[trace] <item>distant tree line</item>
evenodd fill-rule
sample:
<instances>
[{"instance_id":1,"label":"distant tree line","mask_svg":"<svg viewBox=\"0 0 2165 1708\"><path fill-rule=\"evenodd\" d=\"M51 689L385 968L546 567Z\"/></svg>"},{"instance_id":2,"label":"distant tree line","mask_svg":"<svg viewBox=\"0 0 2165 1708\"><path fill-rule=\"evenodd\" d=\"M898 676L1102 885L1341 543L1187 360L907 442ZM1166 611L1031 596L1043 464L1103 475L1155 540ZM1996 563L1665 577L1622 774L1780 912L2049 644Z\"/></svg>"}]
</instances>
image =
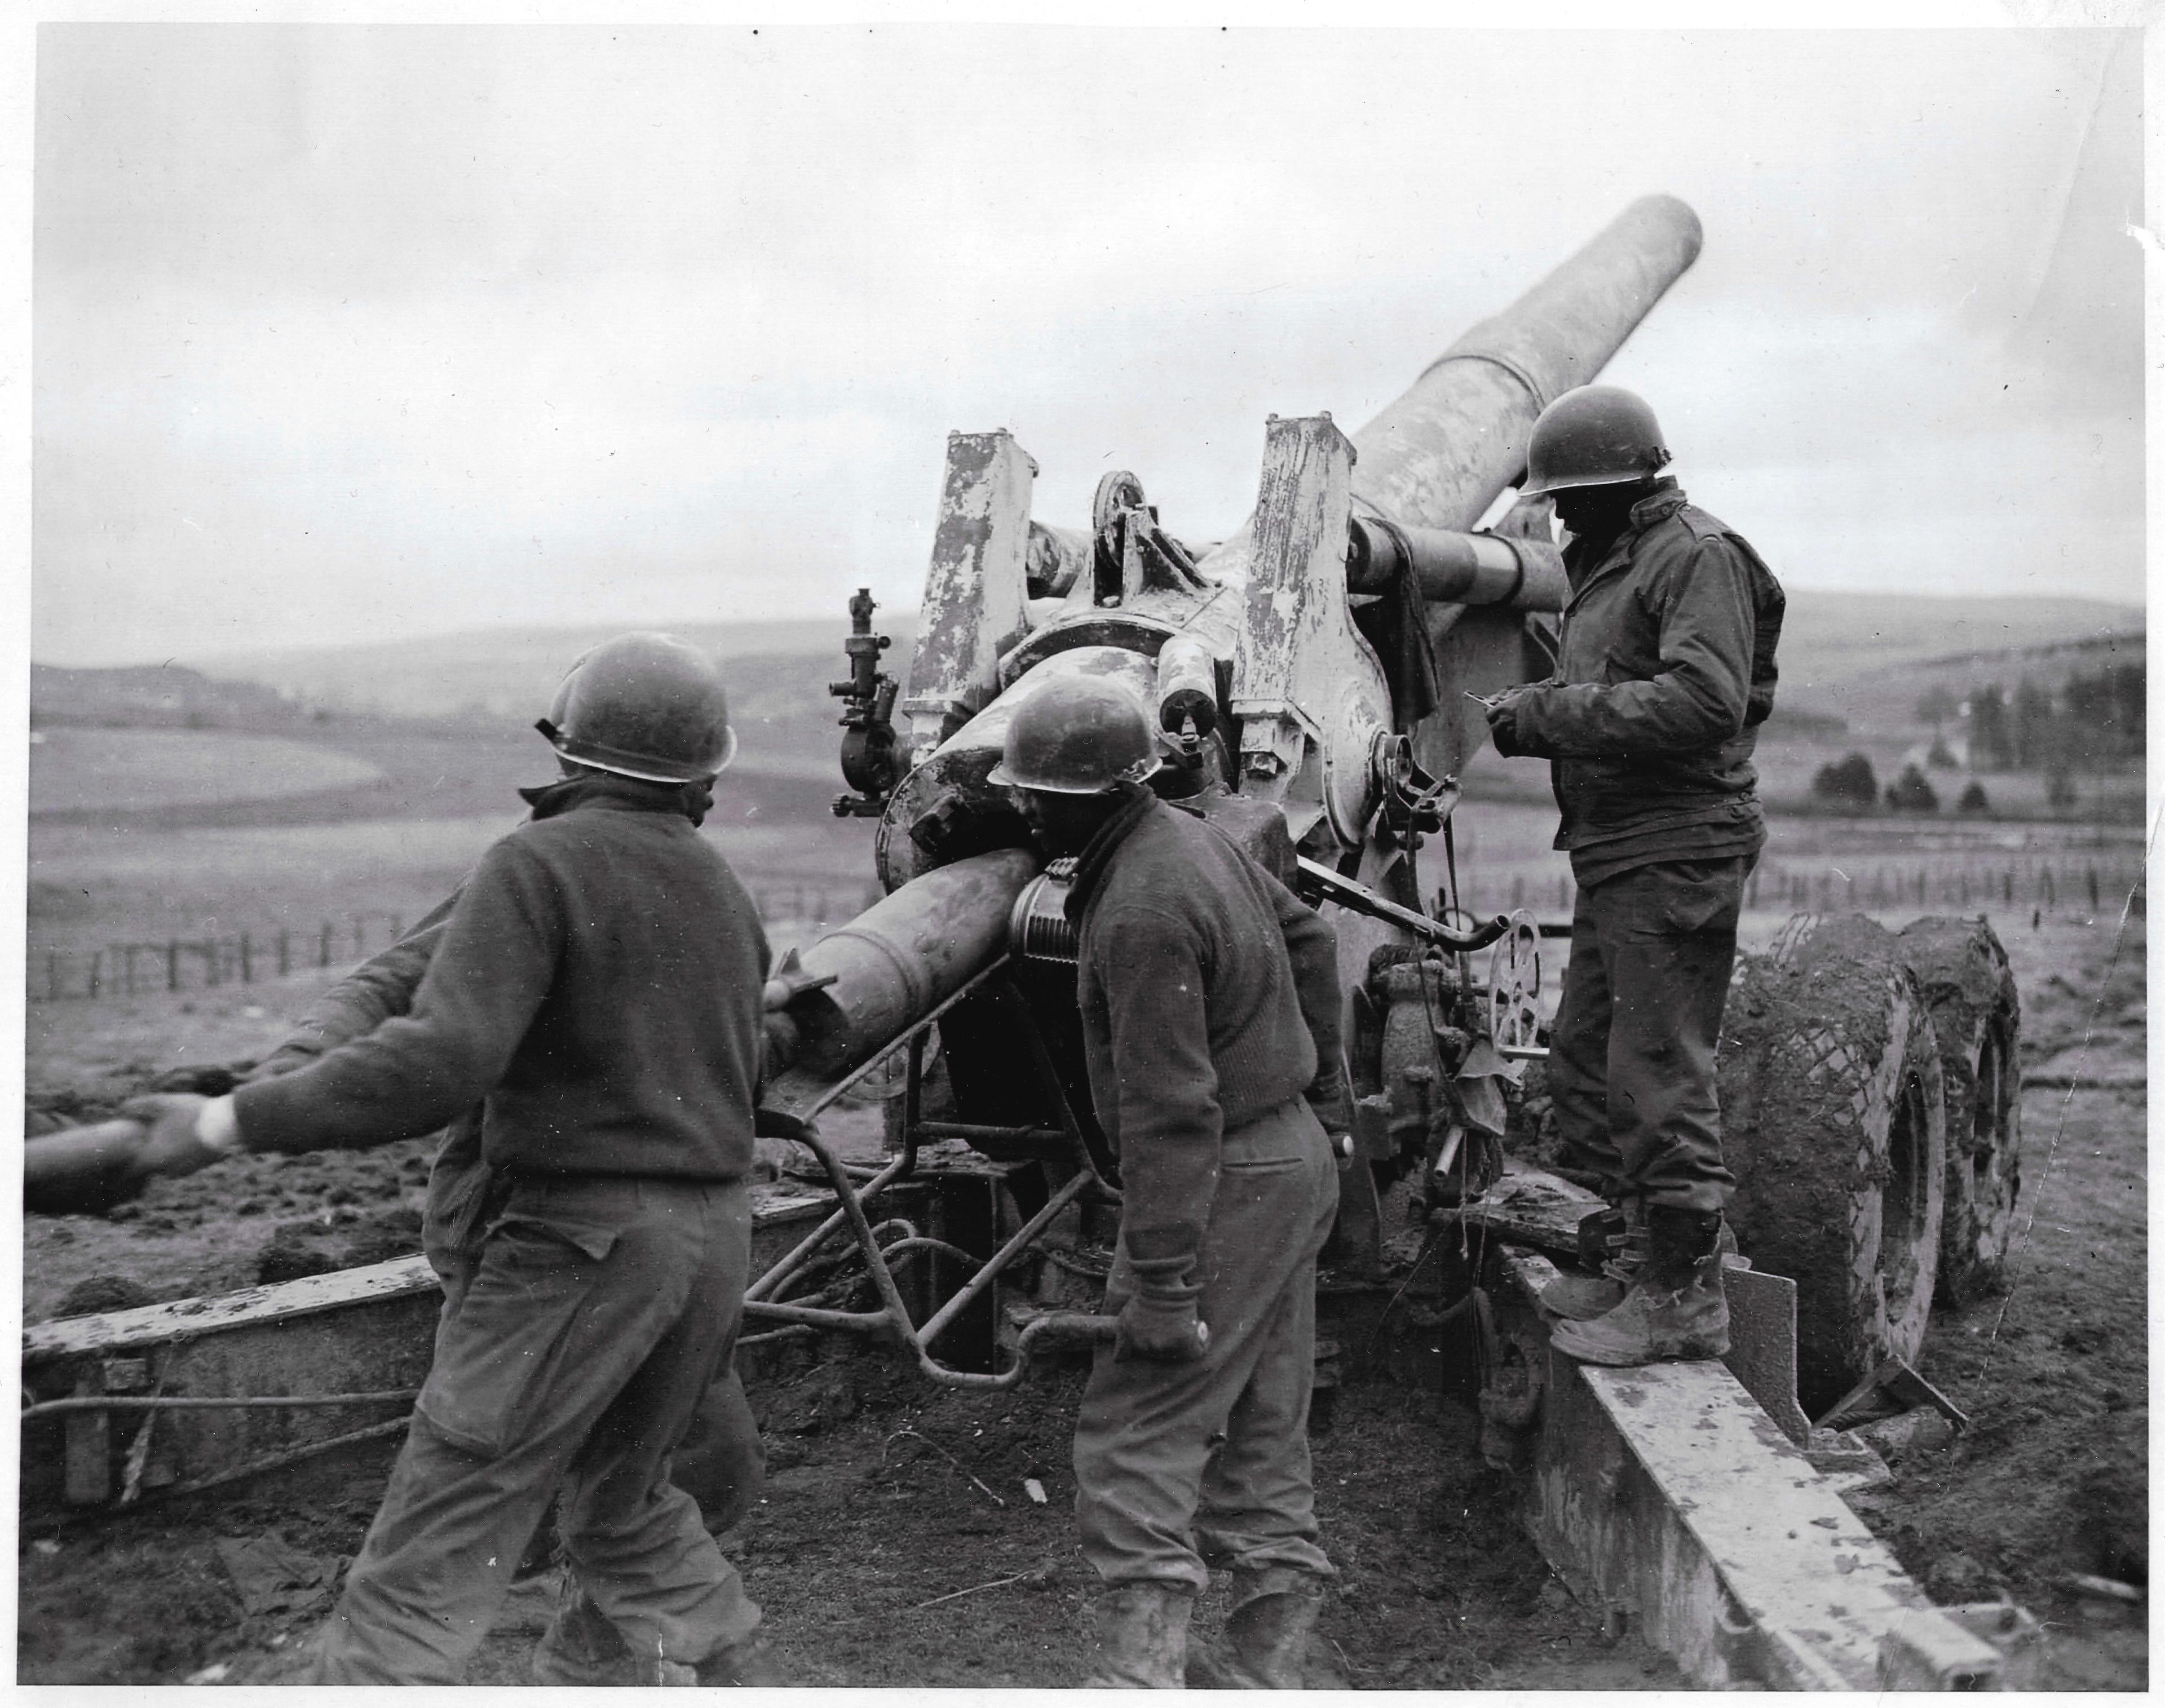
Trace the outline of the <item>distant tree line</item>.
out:
<instances>
[{"instance_id":1,"label":"distant tree line","mask_svg":"<svg viewBox=\"0 0 2165 1708\"><path fill-rule=\"evenodd\" d=\"M2107 663L2094 672L2075 671L2062 681L2057 692L2024 675L2010 695L1995 681L1972 691L1966 702L1957 702L1946 687L1936 685L1925 691L1915 707L1919 719L1937 728L1948 717L1962 716L1967 727L1970 769L1975 771L2098 769L2141 758L2146 739L2146 670L2141 662Z\"/></svg>"},{"instance_id":2,"label":"distant tree line","mask_svg":"<svg viewBox=\"0 0 2165 1708\"><path fill-rule=\"evenodd\" d=\"M1841 759L1820 767L1813 780L1812 792L1815 798L1853 812L1867 812L1883 805L1887 810L1899 813L1927 814L1939 812L1941 798L1920 766L1909 763L1883 792L1868 757L1855 751ZM1957 812L1980 815L1990 812L1990 801L1981 783L1973 779L1957 801Z\"/></svg>"}]
</instances>

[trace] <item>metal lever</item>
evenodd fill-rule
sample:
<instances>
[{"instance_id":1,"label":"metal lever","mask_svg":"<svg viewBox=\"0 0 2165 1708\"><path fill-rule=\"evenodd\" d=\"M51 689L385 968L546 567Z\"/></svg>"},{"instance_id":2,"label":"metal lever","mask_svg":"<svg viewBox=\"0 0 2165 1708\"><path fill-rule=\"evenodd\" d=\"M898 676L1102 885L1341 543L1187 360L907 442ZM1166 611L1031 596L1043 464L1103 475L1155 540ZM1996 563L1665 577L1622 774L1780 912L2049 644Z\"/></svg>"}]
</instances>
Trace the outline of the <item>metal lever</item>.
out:
<instances>
[{"instance_id":1,"label":"metal lever","mask_svg":"<svg viewBox=\"0 0 2165 1708\"><path fill-rule=\"evenodd\" d=\"M1457 933L1424 914L1388 901L1366 886L1341 875L1330 867L1304 856L1298 858L1298 875L1304 885L1342 907L1398 925L1438 947L1451 952L1472 952L1494 943L1512 928L1509 917L1499 914L1469 933Z\"/></svg>"}]
</instances>

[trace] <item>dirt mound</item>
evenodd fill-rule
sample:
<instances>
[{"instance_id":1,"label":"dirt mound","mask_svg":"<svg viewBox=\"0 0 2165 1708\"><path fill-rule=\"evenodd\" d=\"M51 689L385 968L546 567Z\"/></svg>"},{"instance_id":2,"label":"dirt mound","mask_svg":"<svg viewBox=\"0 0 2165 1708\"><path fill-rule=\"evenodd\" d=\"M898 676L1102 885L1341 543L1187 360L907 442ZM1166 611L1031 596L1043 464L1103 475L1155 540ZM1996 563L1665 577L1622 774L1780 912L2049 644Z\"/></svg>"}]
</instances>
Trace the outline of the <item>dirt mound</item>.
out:
<instances>
[{"instance_id":1,"label":"dirt mound","mask_svg":"<svg viewBox=\"0 0 2165 1708\"><path fill-rule=\"evenodd\" d=\"M414 1254L419 1250L422 1216L418 1209L400 1206L366 1216L348 1207L351 1220L336 1217L328 1224L319 1219L282 1223L261 1248L256 1261L256 1281L266 1285L385 1262Z\"/></svg>"},{"instance_id":2,"label":"dirt mound","mask_svg":"<svg viewBox=\"0 0 2165 1708\"><path fill-rule=\"evenodd\" d=\"M151 1289L119 1274L92 1276L70 1288L61 1300L56 1315L62 1317L103 1314L127 1310L159 1302Z\"/></svg>"}]
</instances>

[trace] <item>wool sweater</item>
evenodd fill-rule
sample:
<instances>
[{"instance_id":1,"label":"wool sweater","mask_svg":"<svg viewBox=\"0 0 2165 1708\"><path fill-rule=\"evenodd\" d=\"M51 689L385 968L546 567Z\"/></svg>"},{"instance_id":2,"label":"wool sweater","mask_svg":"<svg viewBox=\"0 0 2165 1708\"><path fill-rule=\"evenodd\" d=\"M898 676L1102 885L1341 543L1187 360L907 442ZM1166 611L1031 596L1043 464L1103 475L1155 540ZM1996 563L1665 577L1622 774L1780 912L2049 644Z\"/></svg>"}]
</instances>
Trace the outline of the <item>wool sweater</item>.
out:
<instances>
[{"instance_id":1,"label":"wool sweater","mask_svg":"<svg viewBox=\"0 0 2165 1708\"><path fill-rule=\"evenodd\" d=\"M562 809L521 826L490 849L458 894L407 1012L293 1071L240 1086L234 1096L241 1140L249 1149L295 1151L377 1143L433 1132L485 1098L481 1148L492 1166L520 1171L733 1180L749 1171L767 948L750 897L675 801L641 786L599 779L572 792Z\"/></svg>"},{"instance_id":2,"label":"wool sweater","mask_svg":"<svg viewBox=\"0 0 2165 1708\"><path fill-rule=\"evenodd\" d=\"M1098 1120L1119 1155L1127 1228L1206 1227L1225 1136L1309 1090L1335 1096L1341 1070L1341 994L1332 928L1209 822L1149 800L1108 826L1115 840L1087 851L1078 868L1078 989L1091 1090Z\"/></svg>"}]
</instances>

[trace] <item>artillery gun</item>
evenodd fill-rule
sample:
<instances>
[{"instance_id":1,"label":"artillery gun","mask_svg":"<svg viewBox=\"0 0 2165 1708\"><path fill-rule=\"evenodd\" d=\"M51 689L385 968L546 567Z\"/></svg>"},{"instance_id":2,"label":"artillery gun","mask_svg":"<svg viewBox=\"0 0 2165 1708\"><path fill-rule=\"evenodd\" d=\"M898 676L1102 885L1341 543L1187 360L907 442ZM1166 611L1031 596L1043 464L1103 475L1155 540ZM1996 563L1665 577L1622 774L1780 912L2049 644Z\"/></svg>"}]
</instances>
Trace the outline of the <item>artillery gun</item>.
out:
<instances>
[{"instance_id":1,"label":"artillery gun","mask_svg":"<svg viewBox=\"0 0 2165 1708\"><path fill-rule=\"evenodd\" d=\"M1267 421L1254 512L1223 542L1182 539L1126 471L1100 481L1086 528L1033 516L1034 460L1006 431L951 434L907 686L886 672L869 593L851 601L838 814L872 817L882 901L778 966L767 997L782 1070L762 1095L762 1133L807 1146L827 1189L770 1217L763 1272L746 1295L753 1341L847 1330L899 1346L930 1380L964 1387L1013 1386L1050 1345L1105 1333L1086 1274L1115 1223L1119 1177L1087 1092L1062 867L1044 868L1005 791L987 780L1017 707L1064 676L1109 676L1154 708L1172 757L1151 786L1223 828L1333 920L1339 942L1358 1122L1332 1249L1333 1311L1372 1325L1385 1263L1385 1201L1407 1207L1480 1366L1486 1451L1529 1472L1529 1526L1581 1598L1639 1624L1699 1683L1749 1679L1799 1688L1977 1687L2007 1679L2035 1624L2010 1607L1934 1610L1838 1497L1870 1455L1806 1419L1799 1399L1835 1422L1882 1390L1932 1397L1910 1371L1941 1266L1965 1285L2001 1260L2015 1180L2018 1017L2004 958L1982 923L1931 923L1898 939L1864 920L1792 922L1770 954L1740 964L1720 1071L1741 1253L1729 1273L1739 1348L1726 1364L1583 1369L1548 1352L1539 1292L1577 1245L1590 1194L1535 1165L1521 1119L1544 1054L1543 948L1568 929L1521 912L1477 920L1461 904L1453 820L1487 726L1472 698L1547 673L1567 589L1544 500L1513 501L1534 418L1560 392L1591 380L1699 252L1699 222L1681 202L1639 201L1510 307L1461 337L1377 418L1349 437L1327 414ZM381 1414L424 1369L434 1280L416 1259L240 1295L36 1327L26 1334L25 1494L93 1506L140 1491L149 1433L114 1429L164 1392L176 1348L194 1348L196 1410L172 1415L166 1481L190 1488L398 1428ZM840 1154L819 1118L900 1061L887 1153L873 1164ZM127 1136L113 1129L29 1161L31 1191L102 1190ZM993 1209L967 1238L950 1217L924 1235L909 1217L957 1177L993 1186ZM313 1380L346 1391L220 1415L211 1370L244 1395ZM862 1310L820 1280L853 1245L874 1292ZM961 1324L991 1318L990 1357L957 1356ZM296 1377L294 1324L316 1331Z\"/></svg>"}]
</instances>

